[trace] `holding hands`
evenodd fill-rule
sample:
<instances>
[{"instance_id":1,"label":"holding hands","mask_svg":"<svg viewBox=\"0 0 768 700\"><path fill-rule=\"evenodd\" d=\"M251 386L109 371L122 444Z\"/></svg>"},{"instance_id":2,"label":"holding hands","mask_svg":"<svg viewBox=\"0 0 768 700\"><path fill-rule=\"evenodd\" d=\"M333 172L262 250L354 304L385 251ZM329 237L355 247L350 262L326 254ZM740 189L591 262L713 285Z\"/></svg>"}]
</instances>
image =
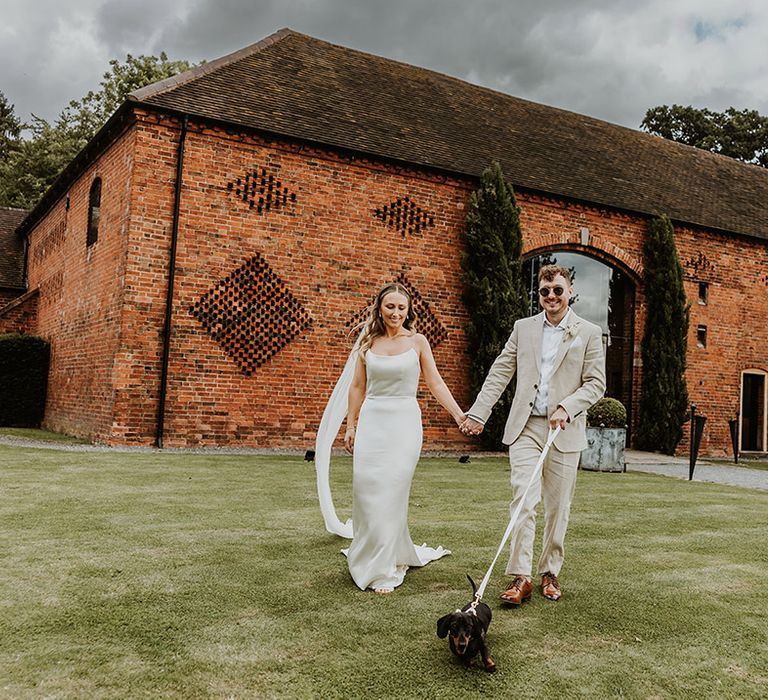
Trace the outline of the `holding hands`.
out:
<instances>
[{"instance_id":1,"label":"holding hands","mask_svg":"<svg viewBox=\"0 0 768 700\"><path fill-rule=\"evenodd\" d=\"M484 424L481 423L466 415L463 420L459 424L459 428L462 433L466 435L479 435L484 430Z\"/></svg>"}]
</instances>

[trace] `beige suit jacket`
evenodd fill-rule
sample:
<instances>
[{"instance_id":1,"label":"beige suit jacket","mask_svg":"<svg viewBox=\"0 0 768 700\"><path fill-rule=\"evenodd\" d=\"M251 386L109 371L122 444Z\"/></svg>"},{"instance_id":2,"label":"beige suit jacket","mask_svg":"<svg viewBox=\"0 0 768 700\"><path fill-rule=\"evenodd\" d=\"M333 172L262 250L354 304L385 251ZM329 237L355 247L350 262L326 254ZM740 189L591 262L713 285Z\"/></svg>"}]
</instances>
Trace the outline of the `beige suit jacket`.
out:
<instances>
[{"instance_id":1,"label":"beige suit jacket","mask_svg":"<svg viewBox=\"0 0 768 700\"><path fill-rule=\"evenodd\" d=\"M554 444L562 452L582 451L586 446L586 410L605 394L605 363L601 330L598 326L579 317L571 310L562 344L557 353L549 386L548 415L552 414L558 406L562 406L568 414L571 423L557 437ZM540 374L544 311L534 316L518 320L504 348L491 367L480 392L468 415L485 423L490 415L493 407L513 377L517 374L517 384L503 438L504 444L511 444L519 437L531 413L538 387Z\"/></svg>"}]
</instances>

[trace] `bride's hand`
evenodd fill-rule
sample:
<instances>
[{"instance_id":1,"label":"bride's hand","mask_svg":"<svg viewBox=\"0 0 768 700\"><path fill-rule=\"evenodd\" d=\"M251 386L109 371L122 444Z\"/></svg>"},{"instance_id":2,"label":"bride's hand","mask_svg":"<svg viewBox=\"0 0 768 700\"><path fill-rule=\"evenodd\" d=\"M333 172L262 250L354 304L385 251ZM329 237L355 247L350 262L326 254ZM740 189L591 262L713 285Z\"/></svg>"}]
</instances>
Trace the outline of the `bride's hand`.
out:
<instances>
[{"instance_id":1,"label":"bride's hand","mask_svg":"<svg viewBox=\"0 0 768 700\"><path fill-rule=\"evenodd\" d=\"M454 419L457 425L457 426L461 427L461 426L467 418L466 414L459 414L455 416L454 415Z\"/></svg>"},{"instance_id":2,"label":"bride's hand","mask_svg":"<svg viewBox=\"0 0 768 700\"><path fill-rule=\"evenodd\" d=\"M344 440L344 445L345 449L349 454L353 454L354 447L355 433L355 429L351 427L346 429Z\"/></svg>"}]
</instances>

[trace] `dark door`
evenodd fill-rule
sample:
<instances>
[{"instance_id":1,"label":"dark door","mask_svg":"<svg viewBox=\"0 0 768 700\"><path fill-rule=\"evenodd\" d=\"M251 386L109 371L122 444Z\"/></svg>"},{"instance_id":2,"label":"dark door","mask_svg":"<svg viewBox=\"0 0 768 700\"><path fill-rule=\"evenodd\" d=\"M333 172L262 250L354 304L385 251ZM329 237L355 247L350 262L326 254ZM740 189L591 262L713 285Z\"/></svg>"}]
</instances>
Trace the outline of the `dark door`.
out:
<instances>
[{"instance_id":1,"label":"dark door","mask_svg":"<svg viewBox=\"0 0 768 700\"><path fill-rule=\"evenodd\" d=\"M765 374L745 372L742 377L741 428L741 451L766 451L765 440Z\"/></svg>"}]
</instances>

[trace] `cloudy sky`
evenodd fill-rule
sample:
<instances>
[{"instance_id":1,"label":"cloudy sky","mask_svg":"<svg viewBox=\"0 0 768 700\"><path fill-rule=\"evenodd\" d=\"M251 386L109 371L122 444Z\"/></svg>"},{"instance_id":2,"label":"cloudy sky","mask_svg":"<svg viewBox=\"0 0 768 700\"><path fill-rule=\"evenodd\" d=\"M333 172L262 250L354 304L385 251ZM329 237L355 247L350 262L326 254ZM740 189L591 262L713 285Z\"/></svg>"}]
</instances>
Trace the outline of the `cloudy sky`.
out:
<instances>
[{"instance_id":1,"label":"cloudy sky","mask_svg":"<svg viewBox=\"0 0 768 700\"><path fill-rule=\"evenodd\" d=\"M210 60L253 43L285 26L331 42L425 67L514 95L637 128L649 106L675 103L719 110L731 107L755 109L768 116L768 2L759 0L158 0L0 0L0 88L23 120L31 113L52 120L67 103L96 88L111 58L166 52L171 59Z\"/></svg>"}]
</instances>

